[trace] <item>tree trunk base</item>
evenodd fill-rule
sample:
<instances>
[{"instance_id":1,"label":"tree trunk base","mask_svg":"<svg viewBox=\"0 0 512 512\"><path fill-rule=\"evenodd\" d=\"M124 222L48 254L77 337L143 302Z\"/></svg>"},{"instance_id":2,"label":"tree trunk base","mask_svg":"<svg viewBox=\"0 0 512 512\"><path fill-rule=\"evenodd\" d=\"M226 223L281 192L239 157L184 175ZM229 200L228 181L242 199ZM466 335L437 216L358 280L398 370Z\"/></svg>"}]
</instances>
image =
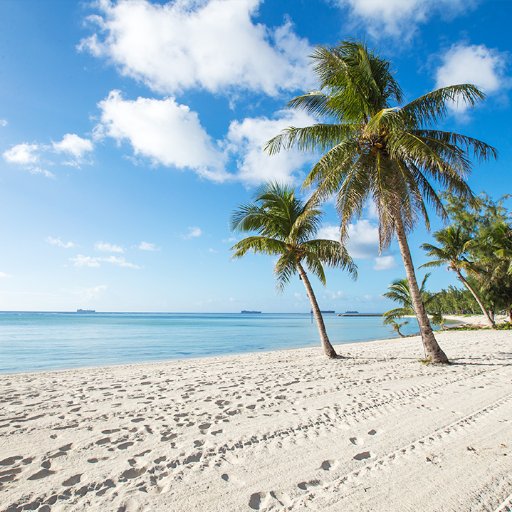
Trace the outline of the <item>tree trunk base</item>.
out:
<instances>
[{"instance_id":1,"label":"tree trunk base","mask_svg":"<svg viewBox=\"0 0 512 512\"><path fill-rule=\"evenodd\" d=\"M442 365L451 364L448 358L444 352L439 346L435 340L435 344L438 346L426 350L426 358L430 364Z\"/></svg>"}]
</instances>

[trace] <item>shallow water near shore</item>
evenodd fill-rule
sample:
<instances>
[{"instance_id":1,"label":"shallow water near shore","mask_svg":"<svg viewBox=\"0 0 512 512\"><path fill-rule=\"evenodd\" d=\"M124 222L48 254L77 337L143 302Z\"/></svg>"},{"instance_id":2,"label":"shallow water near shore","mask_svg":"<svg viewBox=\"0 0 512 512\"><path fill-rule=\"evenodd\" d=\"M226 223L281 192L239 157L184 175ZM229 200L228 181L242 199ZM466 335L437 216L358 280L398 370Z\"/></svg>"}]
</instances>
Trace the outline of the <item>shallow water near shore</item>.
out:
<instances>
[{"instance_id":1,"label":"shallow water near shore","mask_svg":"<svg viewBox=\"0 0 512 512\"><path fill-rule=\"evenodd\" d=\"M319 345L318 332L310 314L275 314L135 313L94 313L88 314L66 313L3 312L0 315L0 373L7 373L108 365L275 350ZM336 344L387 338L396 336L391 327L383 325L382 317L340 317L327 313L324 318L331 341ZM417 333L417 323L412 319L403 329L404 334Z\"/></svg>"}]
</instances>

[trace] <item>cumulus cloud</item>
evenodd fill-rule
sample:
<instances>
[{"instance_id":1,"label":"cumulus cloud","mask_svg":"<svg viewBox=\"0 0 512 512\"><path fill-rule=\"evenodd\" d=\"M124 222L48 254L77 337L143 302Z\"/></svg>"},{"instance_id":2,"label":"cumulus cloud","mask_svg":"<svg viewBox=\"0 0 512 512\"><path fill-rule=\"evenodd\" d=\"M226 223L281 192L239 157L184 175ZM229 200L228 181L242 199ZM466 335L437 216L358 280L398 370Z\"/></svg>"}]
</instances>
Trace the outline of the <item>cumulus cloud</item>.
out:
<instances>
[{"instance_id":1,"label":"cumulus cloud","mask_svg":"<svg viewBox=\"0 0 512 512\"><path fill-rule=\"evenodd\" d=\"M68 249L76 247L75 243L71 241L64 242L61 238L50 236L46 237L46 242L51 245L66 249Z\"/></svg>"},{"instance_id":2,"label":"cumulus cloud","mask_svg":"<svg viewBox=\"0 0 512 512\"><path fill-rule=\"evenodd\" d=\"M77 135L72 133L66 133L59 142L52 142L51 144L33 143L22 143L14 145L3 153L3 157L6 162L20 166L31 174L38 175L42 175L48 178L55 178L55 174L45 168L48 167L54 167L60 164L78 167L84 162L84 156L93 150L92 142ZM64 160L59 155L65 156L68 159Z\"/></svg>"},{"instance_id":3,"label":"cumulus cloud","mask_svg":"<svg viewBox=\"0 0 512 512\"><path fill-rule=\"evenodd\" d=\"M203 233L201 228L197 227L189 227L188 232L184 235L183 236L184 239L191 239L200 237Z\"/></svg>"},{"instance_id":4,"label":"cumulus cloud","mask_svg":"<svg viewBox=\"0 0 512 512\"><path fill-rule=\"evenodd\" d=\"M271 119L265 117L253 118L245 118L244 120L231 122L226 139L227 150L237 155L238 161L236 179L251 185L256 185L271 180L287 183L297 182L297 174L306 163L314 162L313 154L295 150L285 151L271 156L262 150L267 141L279 133L282 129L292 126L301 127L310 125L315 123L315 119L309 115L300 111L282 110L276 114L275 118Z\"/></svg>"},{"instance_id":5,"label":"cumulus cloud","mask_svg":"<svg viewBox=\"0 0 512 512\"><path fill-rule=\"evenodd\" d=\"M353 19L363 24L373 37L379 37L383 35L411 37L419 24L424 23L433 15L449 17L464 13L471 9L478 2L474 0L437 0L433 2L429 0L335 0L339 6L348 9Z\"/></svg>"},{"instance_id":6,"label":"cumulus cloud","mask_svg":"<svg viewBox=\"0 0 512 512\"><path fill-rule=\"evenodd\" d=\"M140 250L145 251L157 251L160 249L153 243L142 241L138 244L137 248Z\"/></svg>"},{"instance_id":7,"label":"cumulus cloud","mask_svg":"<svg viewBox=\"0 0 512 512\"><path fill-rule=\"evenodd\" d=\"M124 249L120 246L106 242L101 242L101 241L96 243L94 247L97 251L115 253L124 253Z\"/></svg>"},{"instance_id":8,"label":"cumulus cloud","mask_svg":"<svg viewBox=\"0 0 512 512\"><path fill-rule=\"evenodd\" d=\"M360 219L355 223L349 225L347 232L347 248L352 256L355 258L368 258L375 257L379 251L379 240L378 227L365 219Z\"/></svg>"},{"instance_id":9,"label":"cumulus cloud","mask_svg":"<svg viewBox=\"0 0 512 512\"><path fill-rule=\"evenodd\" d=\"M223 168L224 155L215 145L201 124L197 113L190 110L188 106L179 104L172 98L168 98L160 100L140 97L135 100L125 100L119 91L111 91L107 98L99 103L101 114L100 124L96 128L97 137L108 136L119 142L126 141L130 143L135 154L150 158L154 163L181 169L190 168L200 175L216 181L222 181L228 177Z\"/></svg>"},{"instance_id":10,"label":"cumulus cloud","mask_svg":"<svg viewBox=\"0 0 512 512\"><path fill-rule=\"evenodd\" d=\"M296 35L290 22L286 22L275 30L253 21L262 0L180 0L163 4L153 3L146 0L113 2L106 0L101 0L98 4L99 13L88 18L96 32L80 42L79 49L90 52L94 56L106 58L117 66L122 74L143 82L156 92L167 94L173 94L190 88L200 88L213 92L223 92L232 86L276 95L280 90L300 89L307 88L311 81L310 63L308 57L312 51L309 43Z\"/></svg>"},{"instance_id":11,"label":"cumulus cloud","mask_svg":"<svg viewBox=\"0 0 512 512\"><path fill-rule=\"evenodd\" d=\"M368 220L364 219L360 219L355 223L349 225L347 232L348 237L346 243L347 250L353 258L366 259L376 257L379 251L379 243L378 228ZM323 225L319 231L317 237L339 241L340 239L340 227L335 225Z\"/></svg>"},{"instance_id":12,"label":"cumulus cloud","mask_svg":"<svg viewBox=\"0 0 512 512\"><path fill-rule=\"evenodd\" d=\"M396 265L394 257L390 255L379 255L379 240L378 227L370 221L366 219L361 219L354 223L349 225L347 232L346 246L349 253L354 259L374 259L374 270L385 270L392 268ZM317 238L328 239L340 241L340 226L327 224L318 230Z\"/></svg>"},{"instance_id":13,"label":"cumulus cloud","mask_svg":"<svg viewBox=\"0 0 512 512\"><path fill-rule=\"evenodd\" d=\"M81 161L86 154L90 153L93 149L93 144L91 140L83 138L73 133L68 133L63 136L61 141L52 143L52 146L55 151L59 153L64 153L73 157L75 161Z\"/></svg>"},{"instance_id":14,"label":"cumulus cloud","mask_svg":"<svg viewBox=\"0 0 512 512\"><path fill-rule=\"evenodd\" d=\"M111 255L106 257L95 257L87 256L79 254L79 255L72 257L69 261L76 267L85 267L96 268L100 267L102 263L108 263L117 266L125 268L139 269L140 267L137 265L127 261L124 257Z\"/></svg>"},{"instance_id":15,"label":"cumulus cloud","mask_svg":"<svg viewBox=\"0 0 512 512\"><path fill-rule=\"evenodd\" d=\"M375 259L375 264L373 268L377 271L387 270L395 267L396 266L396 262L394 256L390 255L386 255L388 256L377 256Z\"/></svg>"},{"instance_id":16,"label":"cumulus cloud","mask_svg":"<svg viewBox=\"0 0 512 512\"><path fill-rule=\"evenodd\" d=\"M488 48L484 45L467 45L459 43L451 47L442 57L442 62L436 73L436 87L442 87L457 84L471 83L482 89L485 93L490 94L496 93L510 85L505 77L506 58L504 54L494 49ZM452 105L455 111L463 114L468 108L466 104L460 103Z\"/></svg>"},{"instance_id":17,"label":"cumulus cloud","mask_svg":"<svg viewBox=\"0 0 512 512\"><path fill-rule=\"evenodd\" d=\"M24 165L35 164L39 162L39 153L40 147L38 144L24 143L19 144L15 145L3 153L3 157L8 163L15 164Z\"/></svg>"}]
</instances>

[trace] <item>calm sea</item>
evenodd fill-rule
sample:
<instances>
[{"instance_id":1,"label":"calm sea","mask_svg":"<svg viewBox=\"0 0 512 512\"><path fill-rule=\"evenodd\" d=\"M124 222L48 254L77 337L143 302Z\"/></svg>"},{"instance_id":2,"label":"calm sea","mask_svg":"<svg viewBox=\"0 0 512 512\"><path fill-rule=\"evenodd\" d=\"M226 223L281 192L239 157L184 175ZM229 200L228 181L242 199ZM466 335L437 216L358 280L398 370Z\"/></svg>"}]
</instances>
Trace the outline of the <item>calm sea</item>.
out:
<instances>
[{"instance_id":1,"label":"calm sea","mask_svg":"<svg viewBox=\"0 0 512 512\"><path fill-rule=\"evenodd\" d=\"M263 351L312 346L319 346L318 334L309 314L182 314L152 313L54 313L0 312L0 373L4 373L105 365ZM341 317L326 313L325 322L332 343L345 343L394 337L393 331L382 323L382 317ZM406 333L418 332L416 322L411 322L402 330Z\"/></svg>"}]
</instances>

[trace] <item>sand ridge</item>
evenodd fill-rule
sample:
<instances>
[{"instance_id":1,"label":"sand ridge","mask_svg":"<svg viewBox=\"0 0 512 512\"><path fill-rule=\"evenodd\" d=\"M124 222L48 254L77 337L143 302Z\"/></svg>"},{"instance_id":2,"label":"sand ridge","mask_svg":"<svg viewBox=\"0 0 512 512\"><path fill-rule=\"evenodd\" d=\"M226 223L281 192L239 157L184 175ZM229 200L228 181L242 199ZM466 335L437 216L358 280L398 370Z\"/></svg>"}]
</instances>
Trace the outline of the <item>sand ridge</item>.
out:
<instances>
[{"instance_id":1,"label":"sand ridge","mask_svg":"<svg viewBox=\"0 0 512 512\"><path fill-rule=\"evenodd\" d=\"M78 511L82 510L143 511L249 511L253 510L404 511L507 511L512 493L512 333L503 330L440 333L440 342L455 364L448 367L421 366L421 343L417 337L337 346L348 359L328 361L318 348L114 367L0 376L0 510Z\"/></svg>"}]
</instances>

